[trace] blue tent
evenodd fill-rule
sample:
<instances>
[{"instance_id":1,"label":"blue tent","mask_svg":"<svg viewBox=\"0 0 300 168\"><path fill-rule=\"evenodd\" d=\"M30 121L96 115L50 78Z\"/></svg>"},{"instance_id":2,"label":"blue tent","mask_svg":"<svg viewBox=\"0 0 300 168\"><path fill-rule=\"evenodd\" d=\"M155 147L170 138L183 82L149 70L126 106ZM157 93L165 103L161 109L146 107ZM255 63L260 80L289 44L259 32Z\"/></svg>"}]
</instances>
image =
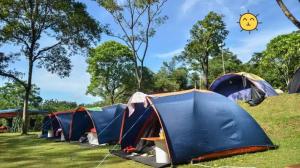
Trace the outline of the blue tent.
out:
<instances>
[{"instance_id":1,"label":"blue tent","mask_svg":"<svg viewBox=\"0 0 300 168\"><path fill-rule=\"evenodd\" d=\"M274 145L256 121L243 109L233 102L221 95L213 92L196 90L190 90L176 93L154 95L154 97L147 97L148 107L140 111L136 109L131 116L125 115L122 126L122 136L120 141L122 149L131 146L135 147L138 152L142 152L146 145L154 145L141 139L147 137L158 137L161 128L165 134L165 141L170 159L172 164L187 163L191 161L199 161L238 154L261 151L269 149L274 147ZM135 118L139 124L135 124L131 117ZM128 128L127 124L131 125L129 129ZM127 133L133 130L133 133ZM133 115L140 115L138 117Z\"/></svg>"},{"instance_id":2,"label":"blue tent","mask_svg":"<svg viewBox=\"0 0 300 168\"><path fill-rule=\"evenodd\" d=\"M211 85L209 89L210 90L216 92L225 96L233 100L246 100L246 101L255 99L256 97L254 93L259 93L263 95L263 97L275 96L278 95L271 85L263 79L253 74L242 72L238 73L232 73L226 74L216 79ZM256 92L252 92L255 91L256 89Z\"/></svg>"},{"instance_id":3,"label":"blue tent","mask_svg":"<svg viewBox=\"0 0 300 168\"><path fill-rule=\"evenodd\" d=\"M133 114L129 117L129 112L127 107L126 109L123 116L122 127L120 136L120 143L122 148L125 148L131 146L136 146L137 143L140 137L141 136L137 136L143 132L142 128L144 124L147 120L150 121L153 119L153 113L150 112L148 108L147 111L143 103L135 103L134 106L135 106L135 110Z\"/></svg>"},{"instance_id":4,"label":"blue tent","mask_svg":"<svg viewBox=\"0 0 300 168\"><path fill-rule=\"evenodd\" d=\"M70 140L77 140L86 132L92 128L95 128L98 136L98 143L101 144L115 142L117 142L119 139L121 125L123 113L126 107L125 105L121 104L115 104L117 105L108 106L100 108L88 108L84 110L76 111L73 116L70 133Z\"/></svg>"},{"instance_id":5,"label":"blue tent","mask_svg":"<svg viewBox=\"0 0 300 168\"><path fill-rule=\"evenodd\" d=\"M70 125L72 121L72 119L73 111L68 111L70 112L59 112L53 113L55 117L55 119L53 119L53 128L58 128L57 123L56 125L56 120L57 120L59 124L59 128L61 128L64 136L65 138L65 140L69 140ZM57 129L56 130L57 132Z\"/></svg>"},{"instance_id":6,"label":"blue tent","mask_svg":"<svg viewBox=\"0 0 300 168\"><path fill-rule=\"evenodd\" d=\"M298 71L297 69L293 77L290 81L288 87L289 94L290 93L300 93L300 68L298 68Z\"/></svg>"},{"instance_id":7,"label":"blue tent","mask_svg":"<svg viewBox=\"0 0 300 168\"><path fill-rule=\"evenodd\" d=\"M90 116L85 108L82 108L82 110L76 110L73 115L72 118L71 126L70 131L70 139L71 141L75 141L79 140L80 137L86 132L87 132L94 127L93 121L92 121Z\"/></svg>"}]
</instances>

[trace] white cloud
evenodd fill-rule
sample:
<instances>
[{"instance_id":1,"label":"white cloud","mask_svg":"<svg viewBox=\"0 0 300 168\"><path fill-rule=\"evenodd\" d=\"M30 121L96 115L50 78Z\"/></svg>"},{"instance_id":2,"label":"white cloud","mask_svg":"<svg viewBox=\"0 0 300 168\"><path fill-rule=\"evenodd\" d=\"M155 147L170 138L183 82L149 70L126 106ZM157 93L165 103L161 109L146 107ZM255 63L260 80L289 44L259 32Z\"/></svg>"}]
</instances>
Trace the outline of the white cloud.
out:
<instances>
[{"instance_id":1,"label":"white cloud","mask_svg":"<svg viewBox=\"0 0 300 168\"><path fill-rule=\"evenodd\" d=\"M201 0L184 0L184 1L182 5L181 9L184 15L186 13L194 7L195 7L195 5Z\"/></svg>"},{"instance_id":2,"label":"white cloud","mask_svg":"<svg viewBox=\"0 0 300 168\"><path fill-rule=\"evenodd\" d=\"M255 52L260 52L264 50L265 49L268 42L275 37L281 34L284 34L289 33L295 30L295 28L293 28L289 27L289 28L271 30L258 32L253 32L256 34L250 34L248 38L246 38L246 37L240 40L239 41L239 45L237 46L232 46L228 48L240 58L243 62L248 61Z\"/></svg>"},{"instance_id":3,"label":"white cloud","mask_svg":"<svg viewBox=\"0 0 300 168\"><path fill-rule=\"evenodd\" d=\"M90 80L90 75L86 72L87 64L83 56L73 56L72 61L73 67L71 72L70 77L62 78L58 77L56 74L52 74L43 69L35 69L35 71L33 79L33 83L37 84L37 86L41 88L41 93L42 97L46 97L46 99L54 99L71 101L75 101L79 103L90 103L101 100L100 99L86 94L86 90Z\"/></svg>"},{"instance_id":4,"label":"white cloud","mask_svg":"<svg viewBox=\"0 0 300 168\"><path fill-rule=\"evenodd\" d=\"M180 49L175 49L175 50L164 53L160 53L156 55L156 57L161 58L169 58L179 54L183 51L183 48L178 48Z\"/></svg>"}]
</instances>

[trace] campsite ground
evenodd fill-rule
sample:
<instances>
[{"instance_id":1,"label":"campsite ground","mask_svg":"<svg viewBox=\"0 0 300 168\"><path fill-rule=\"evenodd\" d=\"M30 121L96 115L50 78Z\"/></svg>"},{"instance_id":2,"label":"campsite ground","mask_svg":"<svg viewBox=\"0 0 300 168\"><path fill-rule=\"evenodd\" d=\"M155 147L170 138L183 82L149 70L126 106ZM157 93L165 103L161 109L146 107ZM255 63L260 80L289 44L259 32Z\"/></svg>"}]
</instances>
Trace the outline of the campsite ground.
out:
<instances>
[{"instance_id":1,"label":"campsite ground","mask_svg":"<svg viewBox=\"0 0 300 168\"><path fill-rule=\"evenodd\" d=\"M300 163L300 94L289 95L285 94L280 96L268 98L261 105L254 107L250 107L244 103L240 105L247 110L257 121L263 128L275 144L280 146L277 150L273 150L251 154L241 155L208 162L202 162L196 165L187 165L179 166L184 168L193 167L208 167L231 166L264 167L284 167L293 164ZM18 134L4 133L0 135L0 168L25 167L96 167L101 159L108 153L108 149L112 146L93 148L76 144L56 142L37 138L37 133L26 136L19 136ZM109 157L101 167L115 168L117 167L124 168L147 167L132 161L125 160L115 157Z\"/></svg>"}]
</instances>

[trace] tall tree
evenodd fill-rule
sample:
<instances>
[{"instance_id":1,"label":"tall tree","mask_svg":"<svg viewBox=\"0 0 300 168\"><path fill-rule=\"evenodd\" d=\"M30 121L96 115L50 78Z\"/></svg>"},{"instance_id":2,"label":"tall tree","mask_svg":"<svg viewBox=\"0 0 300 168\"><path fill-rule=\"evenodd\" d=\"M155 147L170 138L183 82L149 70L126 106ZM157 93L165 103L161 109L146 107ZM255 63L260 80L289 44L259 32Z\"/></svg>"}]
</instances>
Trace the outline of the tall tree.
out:
<instances>
[{"instance_id":1,"label":"tall tree","mask_svg":"<svg viewBox=\"0 0 300 168\"><path fill-rule=\"evenodd\" d=\"M267 44L267 48L263 53L262 64L267 67L273 70L273 72L277 74L278 78L280 78L284 80L286 86L288 85L289 81L293 76L294 72L300 67L300 32L298 31L299 32L294 32L289 34L281 35L278 36L273 39Z\"/></svg>"},{"instance_id":2,"label":"tall tree","mask_svg":"<svg viewBox=\"0 0 300 168\"><path fill-rule=\"evenodd\" d=\"M297 19L289 10L282 0L276 0L277 3L283 12L290 21L296 26L300 29L300 21L298 20ZM300 1L299 2L300 4Z\"/></svg>"},{"instance_id":3,"label":"tall tree","mask_svg":"<svg viewBox=\"0 0 300 168\"><path fill-rule=\"evenodd\" d=\"M5 83L4 86L0 87L0 109L14 108L18 108L22 107L24 98L25 96L25 90L23 86L19 83L15 82L16 83ZM38 108L42 102L43 99L39 96L39 90L40 90L37 86L33 84L29 98L29 106L32 108Z\"/></svg>"},{"instance_id":4,"label":"tall tree","mask_svg":"<svg viewBox=\"0 0 300 168\"><path fill-rule=\"evenodd\" d=\"M121 32L116 34L107 29L107 34L120 40L124 42L130 49L132 53L134 61L135 76L137 81L137 86L139 90L142 89L143 73L145 59L148 51L150 38L154 36L156 27L164 23L167 18L166 16L161 16L162 9L167 0L127 0L120 2L117 0L97 0L98 3L110 13L113 18L115 23L119 26Z\"/></svg>"},{"instance_id":5,"label":"tall tree","mask_svg":"<svg viewBox=\"0 0 300 168\"><path fill-rule=\"evenodd\" d=\"M0 58L0 76L6 77L18 82L24 86L25 90L22 125L22 134L27 134L28 116L27 114L29 97L32 85L33 70L35 65L39 68L43 67L51 73L57 73L60 77L65 77L69 75L71 68L71 62L69 56L76 53L81 49L87 47L96 39L100 39L100 26L86 11L85 5L74 0L2 0L0 3L1 8L0 11L0 43L9 43L19 47L22 49L15 55L7 55ZM26 82L21 81L21 75L22 73L9 69L9 65L22 56L26 59L28 69ZM44 43L42 41L48 38L52 42Z\"/></svg>"},{"instance_id":6,"label":"tall tree","mask_svg":"<svg viewBox=\"0 0 300 168\"><path fill-rule=\"evenodd\" d=\"M131 74L134 72L132 68L134 63L133 60L132 53L128 47L114 41L108 41L90 51L87 61L88 63L88 71L91 76L91 82L88 87L87 93L91 94L94 96L99 96L110 101L110 104L114 104L124 94L129 91L129 89L126 84L134 79Z\"/></svg>"},{"instance_id":7,"label":"tall tree","mask_svg":"<svg viewBox=\"0 0 300 168\"><path fill-rule=\"evenodd\" d=\"M208 90L209 84L209 58L215 56L219 54L221 50L219 45L222 44L226 37L228 33L225 24L222 19L223 16L218 14L214 12L209 12L207 16L202 20L198 21L192 28L190 32L190 39L185 47L183 53L183 57L191 66L194 70L204 75L205 86Z\"/></svg>"}]
</instances>

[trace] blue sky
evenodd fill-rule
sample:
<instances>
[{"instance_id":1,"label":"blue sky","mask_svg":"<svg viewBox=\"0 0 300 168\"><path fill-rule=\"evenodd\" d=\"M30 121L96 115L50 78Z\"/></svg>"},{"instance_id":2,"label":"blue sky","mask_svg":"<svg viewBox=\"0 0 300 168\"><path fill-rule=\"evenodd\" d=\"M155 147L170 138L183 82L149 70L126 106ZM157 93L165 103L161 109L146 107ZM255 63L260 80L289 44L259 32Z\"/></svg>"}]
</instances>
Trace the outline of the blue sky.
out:
<instances>
[{"instance_id":1,"label":"blue sky","mask_svg":"<svg viewBox=\"0 0 300 168\"><path fill-rule=\"evenodd\" d=\"M297 29L284 15L278 6L275 0L183 0L169 0L164 7L163 14L169 17L166 23L158 28L155 36L150 40L150 46L146 61L146 66L156 72L164 61L168 61L176 54L181 52L189 38L189 31L195 22L204 18L209 11L213 11L225 15L224 20L230 33L229 34L226 41L226 47L236 54L244 63L249 60L254 52L259 52L265 49L266 45L271 39L280 34L285 34ZM73 69L69 78L60 79L57 75L51 74L42 69L35 68L34 73L33 82L41 88L41 96L45 99L54 99L71 101L75 101L79 103L89 103L100 100L100 98L91 96L85 94L87 85L89 84L89 75L86 71L87 66L84 56L72 56ZM258 19L263 23L258 26L258 31L255 31L250 34L246 32L240 31L240 27L237 23L241 14L247 12L248 10L252 13L259 14ZM93 1L85 0L80 0L87 5L87 10L92 16L103 24L111 24L112 28L117 31L118 29L114 24L111 16ZM300 19L300 5L298 1L294 0L285 0L286 3L290 10ZM19 48L8 45L3 45L0 49L1 52L8 53L13 52ZM24 60L20 60L13 67L25 73L26 67ZM100 42L101 43L108 40L116 40L103 35ZM52 39L44 39L43 43L48 43ZM0 87L6 81L0 80Z\"/></svg>"}]
</instances>

